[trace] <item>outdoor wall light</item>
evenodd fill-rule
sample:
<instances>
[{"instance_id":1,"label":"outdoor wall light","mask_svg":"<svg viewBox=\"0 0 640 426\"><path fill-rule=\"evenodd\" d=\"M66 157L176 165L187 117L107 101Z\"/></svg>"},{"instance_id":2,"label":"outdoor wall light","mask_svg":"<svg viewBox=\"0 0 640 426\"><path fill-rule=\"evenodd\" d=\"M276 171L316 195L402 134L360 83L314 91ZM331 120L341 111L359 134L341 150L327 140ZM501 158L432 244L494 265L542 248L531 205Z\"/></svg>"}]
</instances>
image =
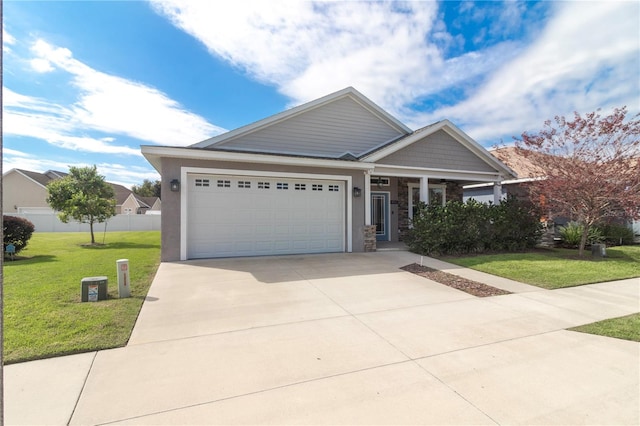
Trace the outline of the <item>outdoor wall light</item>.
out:
<instances>
[{"instance_id":1,"label":"outdoor wall light","mask_svg":"<svg viewBox=\"0 0 640 426\"><path fill-rule=\"evenodd\" d=\"M170 183L170 190L173 192L179 192L180 190L180 181L177 179L172 179Z\"/></svg>"},{"instance_id":2,"label":"outdoor wall light","mask_svg":"<svg viewBox=\"0 0 640 426\"><path fill-rule=\"evenodd\" d=\"M361 196L361 189L358 187L354 187L353 190L353 195L356 199L357 198Z\"/></svg>"}]
</instances>

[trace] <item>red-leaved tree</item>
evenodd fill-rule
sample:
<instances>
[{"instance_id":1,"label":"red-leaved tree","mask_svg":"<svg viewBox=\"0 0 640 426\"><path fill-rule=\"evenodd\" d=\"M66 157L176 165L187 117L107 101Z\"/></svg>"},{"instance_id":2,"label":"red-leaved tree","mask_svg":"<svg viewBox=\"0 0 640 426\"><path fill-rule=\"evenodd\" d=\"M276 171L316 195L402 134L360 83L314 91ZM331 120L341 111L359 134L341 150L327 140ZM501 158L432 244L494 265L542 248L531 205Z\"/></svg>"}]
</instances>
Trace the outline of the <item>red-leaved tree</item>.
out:
<instances>
[{"instance_id":1,"label":"red-leaved tree","mask_svg":"<svg viewBox=\"0 0 640 426\"><path fill-rule=\"evenodd\" d=\"M517 153L531 160L539 170L539 178L530 183L530 194L533 202L543 201L545 208L554 216L564 216L583 225L583 231L578 254L583 255L590 228L608 218L617 217L628 219L640 217L640 113L625 121L628 110L624 107L615 109L612 114L602 117L597 111L582 116L576 112L573 121L560 116L545 122L542 130L535 134L523 133L522 138L516 141Z\"/></svg>"}]
</instances>

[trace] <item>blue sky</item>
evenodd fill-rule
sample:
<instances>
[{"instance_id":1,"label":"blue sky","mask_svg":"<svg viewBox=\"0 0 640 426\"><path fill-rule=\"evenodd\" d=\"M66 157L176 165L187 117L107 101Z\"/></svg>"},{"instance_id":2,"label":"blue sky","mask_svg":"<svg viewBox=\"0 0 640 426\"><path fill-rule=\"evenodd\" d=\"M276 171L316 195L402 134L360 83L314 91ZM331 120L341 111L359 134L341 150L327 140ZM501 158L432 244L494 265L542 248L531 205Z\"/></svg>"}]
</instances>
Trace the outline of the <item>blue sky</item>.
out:
<instances>
[{"instance_id":1,"label":"blue sky","mask_svg":"<svg viewBox=\"0 0 640 426\"><path fill-rule=\"evenodd\" d=\"M3 43L3 171L20 168L41 172L95 164L107 180L128 186L160 177L140 154L140 145L187 146L351 85L413 129L417 128L448 118L486 148L528 131L536 131L553 116L626 106L632 114L640 112L640 2L540 2L358 2L166 0L162 1L4 1Z\"/></svg>"}]
</instances>

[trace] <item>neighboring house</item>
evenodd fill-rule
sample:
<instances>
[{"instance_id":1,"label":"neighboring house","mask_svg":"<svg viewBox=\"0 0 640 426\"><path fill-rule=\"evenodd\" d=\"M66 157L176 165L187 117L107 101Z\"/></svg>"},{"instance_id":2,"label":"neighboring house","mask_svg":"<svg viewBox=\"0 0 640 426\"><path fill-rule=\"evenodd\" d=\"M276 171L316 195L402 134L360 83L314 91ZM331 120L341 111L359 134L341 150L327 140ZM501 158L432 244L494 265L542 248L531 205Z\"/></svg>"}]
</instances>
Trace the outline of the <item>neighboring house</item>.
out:
<instances>
[{"instance_id":1,"label":"neighboring house","mask_svg":"<svg viewBox=\"0 0 640 426\"><path fill-rule=\"evenodd\" d=\"M159 197L142 197L132 192L131 192L122 204L120 208L122 214L145 214L150 211L161 211L161 203Z\"/></svg>"},{"instance_id":2,"label":"neighboring house","mask_svg":"<svg viewBox=\"0 0 640 426\"><path fill-rule=\"evenodd\" d=\"M51 170L41 173L19 169L13 169L3 174L3 213L40 213L44 214L53 212L46 201L48 195L47 184L53 180L65 177L67 173ZM159 199L147 199L137 196L129 189L121 185L108 183L113 187L116 201L116 214L124 214L123 208L132 208L131 213L142 214L147 210L159 209L160 203Z\"/></svg>"},{"instance_id":3,"label":"neighboring house","mask_svg":"<svg viewBox=\"0 0 640 426\"><path fill-rule=\"evenodd\" d=\"M52 213L53 211L46 201L48 194L46 186L50 181L66 176L66 173L57 171L50 170L44 173L41 173L18 169L11 169L3 175L3 190L2 194L3 202L3 213Z\"/></svg>"},{"instance_id":4,"label":"neighboring house","mask_svg":"<svg viewBox=\"0 0 640 426\"><path fill-rule=\"evenodd\" d=\"M505 198L508 194L520 197L528 197L528 193L526 188L526 184L537 178L542 177L542 174L530 160L521 155L518 155L515 147L498 148L489 152L517 174L517 178L504 180L501 185L500 192L502 198ZM495 202L494 185L486 183L465 185L463 192L463 202L472 198L480 202Z\"/></svg>"},{"instance_id":5,"label":"neighboring house","mask_svg":"<svg viewBox=\"0 0 640 426\"><path fill-rule=\"evenodd\" d=\"M375 250L376 241L401 241L408 227L417 201L442 202L448 199L462 199L462 185L476 183L498 184L506 178L515 178L515 173L446 119L414 132L354 89L348 88L229 132L187 147L142 146L142 154L162 175L162 259L166 261L223 257L333 252L359 252Z\"/></svg>"},{"instance_id":6,"label":"neighboring house","mask_svg":"<svg viewBox=\"0 0 640 426\"><path fill-rule=\"evenodd\" d=\"M516 172L518 178L503 181L501 187L501 192L503 199L507 194L522 198L529 198L527 187L527 183L536 179L540 179L544 178L544 173L531 162L531 160L518 153L515 147L506 147L489 151L492 155ZM494 202L494 188L492 184L480 183L482 184L465 185L463 193L463 201L474 199L481 202ZM542 220L548 219L546 225L549 231L557 241L559 238L559 227L567 224L570 220L569 218L555 215L549 213L549 217ZM632 221L629 225L634 231L636 238L640 237L640 221Z\"/></svg>"}]
</instances>

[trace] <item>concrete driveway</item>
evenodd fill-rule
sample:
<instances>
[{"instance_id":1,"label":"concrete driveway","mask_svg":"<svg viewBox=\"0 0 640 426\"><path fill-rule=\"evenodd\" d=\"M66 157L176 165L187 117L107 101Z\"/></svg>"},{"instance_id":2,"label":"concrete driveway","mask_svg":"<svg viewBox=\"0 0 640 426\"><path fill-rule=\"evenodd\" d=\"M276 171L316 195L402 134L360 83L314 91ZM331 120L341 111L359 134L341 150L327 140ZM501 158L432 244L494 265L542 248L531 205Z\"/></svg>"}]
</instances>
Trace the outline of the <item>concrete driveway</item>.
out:
<instances>
[{"instance_id":1,"label":"concrete driveway","mask_svg":"<svg viewBox=\"0 0 640 426\"><path fill-rule=\"evenodd\" d=\"M6 368L7 423L144 424L640 424L640 343L565 331L569 327L640 311L640 279L549 291L471 271L426 258L424 263L516 292L505 296L478 298L397 269L407 264L420 261L420 257L406 251L197 261L161 264L127 347L87 354L13 365Z\"/></svg>"}]
</instances>

